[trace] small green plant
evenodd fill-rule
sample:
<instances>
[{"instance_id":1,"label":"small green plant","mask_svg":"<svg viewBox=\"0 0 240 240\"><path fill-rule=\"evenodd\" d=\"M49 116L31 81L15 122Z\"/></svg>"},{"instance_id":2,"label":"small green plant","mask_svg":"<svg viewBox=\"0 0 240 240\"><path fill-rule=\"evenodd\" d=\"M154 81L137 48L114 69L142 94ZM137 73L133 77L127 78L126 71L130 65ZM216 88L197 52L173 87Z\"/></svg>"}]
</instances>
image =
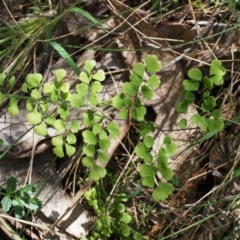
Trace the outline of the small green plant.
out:
<instances>
[{"instance_id":1,"label":"small green plant","mask_svg":"<svg viewBox=\"0 0 240 240\"><path fill-rule=\"evenodd\" d=\"M123 199L121 200L117 199L112 203L108 207L108 204L102 202L100 197L96 188L93 188L84 193L84 197L88 203L93 209L97 216L94 222L94 229L91 234L90 240L101 239L104 237L110 237L112 233L118 234L123 237L127 237L131 234L131 229L128 225L132 222L132 218L126 211Z\"/></svg>"},{"instance_id":2,"label":"small green plant","mask_svg":"<svg viewBox=\"0 0 240 240\"><path fill-rule=\"evenodd\" d=\"M57 136L52 138L53 151L58 157L62 157L66 154L70 157L76 152L76 134L81 128L79 121L70 119L71 114L71 109L77 109L79 115L83 118L82 122L83 132L82 130L83 143L82 154L83 152L82 164L89 169L89 176L92 180L97 181L106 176L106 169L97 163L105 163L109 158L108 150L111 144L111 139L118 139L121 134L117 120L112 120L106 111L101 110L110 106L116 110L119 118L125 120L130 125L132 120L139 122L139 131L141 138L135 149L135 153L139 158L141 164L139 171L142 178L142 185L153 188L157 182L156 188L153 193L153 197L155 201L164 200L173 192L173 187L170 183L164 182L158 183L155 178L158 170L166 181L170 181L173 175L172 171L168 166L168 157L176 153L176 146L168 135L164 140L164 147L160 148L156 162L151 152L154 142L152 135L155 130L154 123L145 121L146 109L142 104L141 99L144 98L150 100L154 94L153 89L159 87L160 83L160 79L156 73L161 70L161 65L156 55L147 55L142 63L138 63L134 66L129 82L125 82L122 87L122 91L111 99L101 100L99 96L103 88L101 83L106 78L103 70L94 70L96 63L94 60L86 61L84 65L84 71L79 74L79 83L70 91L70 83L63 81L67 71L60 69L55 71L55 81L42 84L42 75L37 73L33 74L28 74L26 80L20 89L28 96L21 96L6 94L0 92L0 101L9 97L9 102L8 113L14 116L19 114L18 103L18 99L24 98L26 101L26 108L29 113L26 115L27 122L33 125L35 133L43 136L47 135L49 127L55 128L59 133ZM1 80L0 85L2 86L6 76L0 74ZM14 78L11 82L11 87L14 83Z\"/></svg>"},{"instance_id":3,"label":"small green plant","mask_svg":"<svg viewBox=\"0 0 240 240\"><path fill-rule=\"evenodd\" d=\"M85 95L88 94L89 102L92 106L96 106L98 102L97 93L102 90L99 81L103 81L105 77L102 70L97 71L94 75L90 73L95 65L95 61L89 61L85 63L86 73L81 73L79 77L80 83L76 85L76 93L70 93L70 87L69 83L64 82L63 78L66 76L66 71L62 69L55 71L56 79L51 83L41 84L42 79L42 75L37 73L33 74L28 74L26 80L21 89L23 93L27 93L31 96L26 98L26 108L29 112L26 117L27 121L34 126L34 130L36 134L44 136L47 135L48 126L52 126L59 132L58 136L52 139L52 143L54 147L54 153L59 157L64 157L64 148L67 155L72 156L75 152L74 144L76 143L76 138L74 134L80 130L80 125L78 121L74 120L67 122L70 115L70 108L81 108L85 103ZM22 96L4 94L0 91L0 100L9 97L9 102L8 113L14 116L19 115L18 100L22 98ZM56 118L56 114L52 114L51 110L56 105L58 118ZM85 114L84 121L86 125L89 124L88 115ZM89 135L90 134L83 134L88 141L93 141ZM4 78L6 77L2 75L0 86L3 85ZM96 81L92 81L93 78Z\"/></svg>"},{"instance_id":4,"label":"small green plant","mask_svg":"<svg viewBox=\"0 0 240 240\"><path fill-rule=\"evenodd\" d=\"M148 187L153 188L155 185L155 178L158 170L164 179L168 181L172 179L173 175L172 169L168 167L168 157L176 153L177 147L172 141L171 136L165 136L164 141L165 147L161 147L158 152L156 164L155 165L149 149L152 147L153 142L153 138L149 136L145 136L143 141L139 143L135 149L136 154L143 159L144 163L140 166L139 171L142 178L142 185ZM173 184L160 182L154 190L152 196L155 201L165 201L172 193L174 189Z\"/></svg>"},{"instance_id":5,"label":"small green plant","mask_svg":"<svg viewBox=\"0 0 240 240\"><path fill-rule=\"evenodd\" d=\"M5 212L9 212L12 207L14 214L16 218L21 218L25 217L26 213L26 211L33 211L35 212L41 209L41 202L37 199L34 197L35 189L32 185L27 185L17 190L17 182L16 178L12 177L8 179L5 191L3 191L3 187L1 185L0 188L0 195L4 197L2 198L1 202L2 210Z\"/></svg>"},{"instance_id":6,"label":"small green plant","mask_svg":"<svg viewBox=\"0 0 240 240\"><path fill-rule=\"evenodd\" d=\"M172 170L168 166L168 157L176 153L177 148L168 135L164 140L165 147L160 148L157 157L157 161L155 161L151 153L151 149L154 143L154 139L151 134L155 131L154 122L146 122L144 119L146 112L146 108L141 103L140 97L150 100L153 96L153 92L152 88L158 87L160 83L160 79L155 73L161 70L161 64L155 55L147 55L145 58L145 64L141 63L137 63L133 68L133 72L130 77L130 82L123 84L123 92L113 98L113 106L120 110L119 115L123 118L128 118L129 108L132 108L132 118L139 121L139 132L142 139L137 145L135 149L135 153L143 162L139 169L140 174L142 178L142 185L148 187L153 188L155 185L155 178L158 170L164 179L168 181L172 178L173 174ZM155 201L164 201L171 195L174 189L172 184L160 182L155 189L152 196ZM144 74L147 74L148 78L144 79ZM130 97L135 97L135 103Z\"/></svg>"},{"instance_id":7,"label":"small green plant","mask_svg":"<svg viewBox=\"0 0 240 240\"><path fill-rule=\"evenodd\" d=\"M206 131L207 130L211 132L218 131L223 129L224 125L223 121L221 119L221 113L219 109L216 109L216 98L210 94L210 90L215 86L219 86L223 84L223 77L226 73L226 69L224 68L219 60L214 60L211 62L209 76L204 76L199 68L194 68L188 71L188 77L190 78L183 81L184 91L184 96L183 100L179 103L177 107L177 111L181 113L186 113L189 105L195 101L195 96L193 92L200 90L200 83L202 83L204 87L202 94L203 101L200 107L201 113L195 114L191 117L191 121L199 126L202 131ZM183 129L187 127L187 120L183 118L179 123L179 127Z\"/></svg>"}]
</instances>

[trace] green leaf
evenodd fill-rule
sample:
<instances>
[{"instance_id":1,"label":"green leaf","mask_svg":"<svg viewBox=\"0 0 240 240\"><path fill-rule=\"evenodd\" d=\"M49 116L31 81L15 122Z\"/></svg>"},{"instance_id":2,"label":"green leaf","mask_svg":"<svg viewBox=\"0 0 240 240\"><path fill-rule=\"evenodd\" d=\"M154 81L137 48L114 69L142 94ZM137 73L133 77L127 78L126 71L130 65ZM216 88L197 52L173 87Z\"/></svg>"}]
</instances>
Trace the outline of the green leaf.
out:
<instances>
[{"instance_id":1,"label":"green leaf","mask_svg":"<svg viewBox=\"0 0 240 240\"><path fill-rule=\"evenodd\" d=\"M54 124L54 128L60 132L64 132L66 129L66 125L64 121L60 119L57 119Z\"/></svg>"},{"instance_id":2,"label":"green leaf","mask_svg":"<svg viewBox=\"0 0 240 240\"><path fill-rule=\"evenodd\" d=\"M42 98L42 96L39 90L35 89L34 88L31 92L31 97L37 100Z\"/></svg>"},{"instance_id":3,"label":"green leaf","mask_svg":"<svg viewBox=\"0 0 240 240\"><path fill-rule=\"evenodd\" d=\"M139 132L142 137L143 137L150 133L150 132L154 132L155 130L154 123L152 122L140 122L139 125L140 129L139 127Z\"/></svg>"},{"instance_id":4,"label":"green leaf","mask_svg":"<svg viewBox=\"0 0 240 240\"><path fill-rule=\"evenodd\" d=\"M28 210L34 211L36 212L40 210L42 206L41 202L37 199L35 198L29 198L28 200L27 207L30 209Z\"/></svg>"},{"instance_id":5,"label":"green leaf","mask_svg":"<svg viewBox=\"0 0 240 240\"><path fill-rule=\"evenodd\" d=\"M13 76L12 75L8 82L8 85L11 90L13 89L15 81L15 77Z\"/></svg>"},{"instance_id":6,"label":"green leaf","mask_svg":"<svg viewBox=\"0 0 240 240\"><path fill-rule=\"evenodd\" d=\"M68 93L70 88L70 85L69 84L65 82L66 83L64 83L61 85L60 90L64 93Z\"/></svg>"},{"instance_id":7,"label":"green leaf","mask_svg":"<svg viewBox=\"0 0 240 240\"><path fill-rule=\"evenodd\" d=\"M143 121L146 114L146 108L144 106L140 106L135 108L134 108L132 112L132 116L134 120L135 119L139 121Z\"/></svg>"},{"instance_id":8,"label":"green leaf","mask_svg":"<svg viewBox=\"0 0 240 240\"><path fill-rule=\"evenodd\" d=\"M223 77L218 75L213 75L215 76L210 77L210 81L212 81L215 85L219 86L223 84Z\"/></svg>"},{"instance_id":9,"label":"green leaf","mask_svg":"<svg viewBox=\"0 0 240 240\"><path fill-rule=\"evenodd\" d=\"M137 97L135 103L136 101L135 105L136 103L136 106L142 106L142 102L140 97Z\"/></svg>"},{"instance_id":10,"label":"green leaf","mask_svg":"<svg viewBox=\"0 0 240 240\"><path fill-rule=\"evenodd\" d=\"M188 106L193 102L186 99L183 99L183 101L180 101L177 106L176 109L179 113L183 113L183 114L187 112Z\"/></svg>"},{"instance_id":11,"label":"green leaf","mask_svg":"<svg viewBox=\"0 0 240 240\"><path fill-rule=\"evenodd\" d=\"M48 103L44 101L40 101L39 104L40 107L43 112L47 112L49 109L49 104ZM33 110L34 109L30 110L33 111Z\"/></svg>"},{"instance_id":12,"label":"green leaf","mask_svg":"<svg viewBox=\"0 0 240 240\"><path fill-rule=\"evenodd\" d=\"M122 109L118 112L120 113L118 114L120 119L127 119L129 115L129 111L126 109Z\"/></svg>"},{"instance_id":13,"label":"green leaf","mask_svg":"<svg viewBox=\"0 0 240 240\"><path fill-rule=\"evenodd\" d=\"M94 115L94 122L97 123L101 122L103 117L102 113L100 112L95 112Z\"/></svg>"},{"instance_id":14,"label":"green leaf","mask_svg":"<svg viewBox=\"0 0 240 240\"><path fill-rule=\"evenodd\" d=\"M198 124L202 119L202 117L198 114L194 114L193 116L192 114L191 120L193 123Z\"/></svg>"},{"instance_id":15,"label":"green leaf","mask_svg":"<svg viewBox=\"0 0 240 240\"><path fill-rule=\"evenodd\" d=\"M100 149L97 153L98 155L98 159L101 163L105 163L109 158L109 154L106 152L100 151Z\"/></svg>"},{"instance_id":16,"label":"green leaf","mask_svg":"<svg viewBox=\"0 0 240 240\"><path fill-rule=\"evenodd\" d=\"M163 143L166 144L171 144L172 142L172 138L171 137L167 135L167 136L164 137Z\"/></svg>"},{"instance_id":17,"label":"green leaf","mask_svg":"<svg viewBox=\"0 0 240 240\"><path fill-rule=\"evenodd\" d=\"M27 100L26 105L26 109L31 112L35 109L35 103L34 105L35 100L34 102L31 100Z\"/></svg>"},{"instance_id":18,"label":"green leaf","mask_svg":"<svg viewBox=\"0 0 240 240\"><path fill-rule=\"evenodd\" d=\"M53 103L57 103L59 100L59 94L57 90L53 89L53 90L50 94L50 99Z\"/></svg>"},{"instance_id":19,"label":"green leaf","mask_svg":"<svg viewBox=\"0 0 240 240\"><path fill-rule=\"evenodd\" d=\"M76 148L75 147L70 145L66 143L65 144L66 153L68 156L69 157L73 156L76 151Z\"/></svg>"},{"instance_id":20,"label":"green leaf","mask_svg":"<svg viewBox=\"0 0 240 240\"><path fill-rule=\"evenodd\" d=\"M34 131L37 135L42 136L46 136L48 132L47 126L46 126L45 122L43 122L38 125L34 127Z\"/></svg>"},{"instance_id":21,"label":"green leaf","mask_svg":"<svg viewBox=\"0 0 240 240\"><path fill-rule=\"evenodd\" d=\"M53 84L51 83L45 83L43 89L43 93L47 94L45 93L51 93L53 90Z\"/></svg>"},{"instance_id":22,"label":"green leaf","mask_svg":"<svg viewBox=\"0 0 240 240\"><path fill-rule=\"evenodd\" d=\"M79 79L84 83L89 84L89 83L91 79L86 72L81 72L79 76Z\"/></svg>"},{"instance_id":23,"label":"green leaf","mask_svg":"<svg viewBox=\"0 0 240 240\"><path fill-rule=\"evenodd\" d=\"M216 105L216 101L215 97L211 96L208 97L204 99L202 104L201 105L202 110L203 112L207 112L213 110Z\"/></svg>"},{"instance_id":24,"label":"green leaf","mask_svg":"<svg viewBox=\"0 0 240 240\"><path fill-rule=\"evenodd\" d=\"M217 109L216 109L212 111L211 116L217 119L220 118L221 118L221 111Z\"/></svg>"},{"instance_id":25,"label":"green leaf","mask_svg":"<svg viewBox=\"0 0 240 240\"><path fill-rule=\"evenodd\" d=\"M143 140L144 143L147 148L151 148L153 146L154 142L154 140L152 136L145 136Z\"/></svg>"},{"instance_id":26,"label":"green leaf","mask_svg":"<svg viewBox=\"0 0 240 240\"><path fill-rule=\"evenodd\" d=\"M157 75L153 75L149 77L147 81L147 84L152 87L155 88L159 87L161 82L158 76Z\"/></svg>"},{"instance_id":27,"label":"green leaf","mask_svg":"<svg viewBox=\"0 0 240 240\"><path fill-rule=\"evenodd\" d=\"M186 129L187 125L187 119L183 118L179 121L178 125L180 129Z\"/></svg>"},{"instance_id":28,"label":"green leaf","mask_svg":"<svg viewBox=\"0 0 240 240\"><path fill-rule=\"evenodd\" d=\"M198 124L200 128L202 131L206 131L209 123L209 119L203 116L201 119L201 120Z\"/></svg>"},{"instance_id":29,"label":"green leaf","mask_svg":"<svg viewBox=\"0 0 240 240\"><path fill-rule=\"evenodd\" d=\"M60 134L59 136L53 137L51 141L52 145L57 147L58 146L63 146L64 140L63 142L63 138Z\"/></svg>"},{"instance_id":30,"label":"green leaf","mask_svg":"<svg viewBox=\"0 0 240 240\"><path fill-rule=\"evenodd\" d=\"M25 212L21 202L19 199L14 199L12 202L14 213L15 217L21 219L19 218L23 218L25 216Z\"/></svg>"},{"instance_id":31,"label":"green leaf","mask_svg":"<svg viewBox=\"0 0 240 240\"><path fill-rule=\"evenodd\" d=\"M17 99L16 99L12 97L10 99L9 106L7 110L10 115L15 116L19 114L19 109L17 103Z\"/></svg>"},{"instance_id":32,"label":"green leaf","mask_svg":"<svg viewBox=\"0 0 240 240\"><path fill-rule=\"evenodd\" d=\"M83 106L84 102L84 97L83 93L79 92L76 94L70 94L67 99L68 100L70 101L70 105L75 108L79 108Z\"/></svg>"},{"instance_id":33,"label":"green leaf","mask_svg":"<svg viewBox=\"0 0 240 240\"><path fill-rule=\"evenodd\" d=\"M83 148L83 152L85 155L89 157L93 157L95 154L95 147L91 145L87 145L89 146L84 146Z\"/></svg>"},{"instance_id":34,"label":"green leaf","mask_svg":"<svg viewBox=\"0 0 240 240\"><path fill-rule=\"evenodd\" d=\"M134 83L130 82L126 82L125 84L124 82L122 89L123 93L128 95L133 96L137 95L138 91L138 89L136 85Z\"/></svg>"},{"instance_id":35,"label":"green leaf","mask_svg":"<svg viewBox=\"0 0 240 240\"><path fill-rule=\"evenodd\" d=\"M89 97L89 102L94 106L98 104L99 102L98 96L97 93L96 93L92 91L91 90Z\"/></svg>"},{"instance_id":36,"label":"green leaf","mask_svg":"<svg viewBox=\"0 0 240 240\"><path fill-rule=\"evenodd\" d=\"M159 201L164 201L173 193L174 189L173 185L169 183L159 183L159 184L155 190L153 192L152 196L154 200L154 201L158 202Z\"/></svg>"},{"instance_id":37,"label":"green leaf","mask_svg":"<svg viewBox=\"0 0 240 240\"><path fill-rule=\"evenodd\" d=\"M86 111L83 115L83 121L86 127L89 127L93 125L94 123L94 115L92 111Z\"/></svg>"},{"instance_id":38,"label":"green leaf","mask_svg":"<svg viewBox=\"0 0 240 240\"><path fill-rule=\"evenodd\" d=\"M113 96L112 102L112 106L116 108L117 109L119 109L123 107L124 105L124 99L125 97L123 93L122 93L118 95L114 97Z\"/></svg>"},{"instance_id":39,"label":"green leaf","mask_svg":"<svg viewBox=\"0 0 240 240\"><path fill-rule=\"evenodd\" d=\"M71 70L72 69L78 76L80 73L80 72L79 68L72 58L64 48L58 43L54 41L50 41L48 42L57 52L65 61L69 66ZM52 26L52 24L49 25L51 25L50 29ZM53 30L48 29L51 31Z\"/></svg>"},{"instance_id":40,"label":"green leaf","mask_svg":"<svg viewBox=\"0 0 240 240\"><path fill-rule=\"evenodd\" d=\"M108 135L106 131L102 130L99 135L99 139L104 139L108 138Z\"/></svg>"},{"instance_id":41,"label":"green leaf","mask_svg":"<svg viewBox=\"0 0 240 240\"><path fill-rule=\"evenodd\" d=\"M138 156L142 158L145 157L143 156L149 152L149 150L146 145L142 142L139 142L135 148L135 150L134 150L137 155Z\"/></svg>"},{"instance_id":42,"label":"green leaf","mask_svg":"<svg viewBox=\"0 0 240 240\"><path fill-rule=\"evenodd\" d=\"M152 176L153 178L156 174L154 167L146 164L142 164L139 169L139 174L140 172L141 177L147 177Z\"/></svg>"},{"instance_id":43,"label":"green leaf","mask_svg":"<svg viewBox=\"0 0 240 240\"><path fill-rule=\"evenodd\" d=\"M76 85L76 90L78 93L81 92L85 95L87 94L89 90L89 86L88 85L84 83L81 83Z\"/></svg>"},{"instance_id":44,"label":"green leaf","mask_svg":"<svg viewBox=\"0 0 240 240\"><path fill-rule=\"evenodd\" d=\"M189 70L188 73L189 78L193 79L191 80L201 81L202 79L202 73L200 69L196 68L193 68Z\"/></svg>"},{"instance_id":45,"label":"green leaf","mask_svg":"<svg viewBox=\"0 0 240 240\"><path fill-rule=\"evenodd\" d=\"M166 151L164 147L160 147L162 148L159 148L158 155L160 156L164 155L165 156L166 155Z\"/></svg>"},{"instance_id":46,"label":"green leaf","mask_svg":"<svg viewBox=\"0 0 240 240\"><path fill-rule=\"evenodd\" d=\"M87 72L89 74L89 76L95 66L96 65L96 61L94 60L87 60L86 62L85 60L84 68Z\"/></svg>"},{"instance_id":47,"label":"green leaf","mask_svg":"<svg viewBox=\"0 0 240 240\"><path fill-rule=\"evenodd\" d=\"M213 60L212 61L210 67L210 75L217 75L222 77L223 76L226 74L226 70L222 65L221 61L215 59Z\"/></svg>"},{"instance_id":48,"label":"green leaf","mask_svg":"<svg viewBox=\"0 0 240 240\"><path fill-rule=\"evenodd\" d=\"M77 133L80 129L80 124L76 121L74 120L70 122L70 131L73 133Z\"/></svg>"},{"instance_id":49,"label":"green leaf","mask_svg":"<svg viewBox=\"0 0 240 240\"><path fill-rule=\"evenodd\" d=\"M108 133L109 131L109 135L114 139L118 139L120 135L120 131L118 125L115 121L113 121L109 123L107 127Z\"/></svg>"},{"instance_id":50,"label":"green leaf","mask_svg":"<svg viewBox=\"0 0 240 240\"><path fill-rule=\"evenodd\" d=\"M173 172L171 168L167 167L165 168L158 168L160 169L160 173L161 173L163 178L168 181L172 179L173 175Z\"/></svg>"},{"instance_id":51,"label":"green leaf","mask_svg":"<svg viewBox=\"0 0 240 240\"><path fill-rule=\"evenodd\" d=\"M192 102L195 101L195 95L191 92L186 91L184 95L184 98L187 100Z\"/></svg>"},{"instance_id":52,"label":"green leaf","mask_svg":"<svg viewBox=\"0 0 240 240\"><path fill-rule=\"evenodd\" d=\"M7 75L4 73L0 73L0 86L2 86Z\"/></svg>"},{"instance_id":53,"label":"green leaf","mask_svg":"<svg viewBox=\"0 0 240 240\"><path fill-rule=\"evenodd\" d=\"M143 63L136 63L133 68L133 72L139 76L141 78L143 78L144 70L145 72L145 67Z\"/></svg>"},{"instance_id":54,"label":"green leaf","mask_svg":"<svg viewBox=\"0 0 240 240\"><path fill-rule=\"evenodd\" d=\"M204 87L210 90L213 88L213 81L209 78L205 76L203 78Z\"/></svg>"},{"instance_id":55,"label":"green leaf","mask_svg":"<svg viewBox=\"0 0 240 240\"><path fill-rule=\"evenodd\" d=\"M20 194L22 197L26 197L34 194L36 190L35 187L29 184L30 185L26 185L20 189Z\"/></svg>"},{"instance_id":56,"label":"green leaf","mask_svg":"<svg viewBox=\"0 0 240 240\"><path fill-rule=\"evenodd\" d=\"M10 209L12 205L12 201L10 197L8 196L4 196L2 200L1 199L2 208L3 212L8 212Z\"/></svg>"},{"instance_id":57,"label":"green leaf","mask_svg":"<svg viewBox=\"0 0 240 240\"><path fill-rule=\"evenodd\" d=\"M54 148L53 151L56 156L60 158L64 157L63 146L58 146Z\"/></svg>"},{"instance_id":58,"label":"green leaf","mask_svg":"<svg viewBox=\"0 0 240 240\"><path fill-rule=\"evenodd\" d=\"M152 99L153 95L153 93L152 89L150 89L147 85L143 85L141 88L141 91L144 98L148 100Z\"/></svg>"},{"instance_id":59,"label":"green leaf","mask_svg":"<svg viewBox=\"0 0 240 240\"><path fill-rule=\"evenodd\" d=\"M147 153L143 156L143 158L144 162L150 164L152 163L153 159L153 158L150 152L149 152Z\"/></svg>"},{"instance_id":60,"label":"green leaf","mask_svg":"<svg viewBox=\"0 0 240 240\"><path fill-rule=\"evenodd\" d=\"M82 162L83 166L90 168L92 168L94 163L92 157L89 156L87 157L82 158Z\"/></svg>"},{"instance_id":61,"label":"green leaf","mask_svg":"<svg viewBox=\"0 0 240 240\"><path fill-rule=\"evenodd\" d=\"M70 113L70 112L67 105L66 104L62 104L58 106L57 111L57 112L63 120L67 119L69 117Z\"/></svg>"},{"instance_id":62,"label":"green leaf","mask_svg":"<svg viewBox=\"0 0 240 240\"><path fill-rule=\"evenodd\" d=\"M76 142L76 136L74 134L70 133L68 133L66 139L67 143L70 144L75 144Z\"/></svg>"},{"instance_id":63,"label":"green leaf","mask_svg":"<svg viewBox=\"0 0 240 240\"><path fill-rule=\"evenodd\" d=\"M207 90L203 92L203 98L206 98L210 96L210 92L211 91Z\"/></svg>"},{"instance_id":64,"label":"green leaf","mask_svg":"<svg viewBox=\"0 0 240 240\"><path fill-rule=\"evenodd\" d=\"M96 70L98 71L91 77L94 79L98 81L104 81L105 79L105 74L103 70L101 68L100 70Z\"/></svg>"},{"instance_id":65,"label":"green leaf","mask_svg":"<svg viewBox=\"0 0 240 240\"><path fill-rule=\"evenodd\" d=\"M125 97L124 100L124 106L128 108L131 108L132 106L132 99L128 97Z\"/></svg>"},{"instance_id":66,"label":"green leaf","mask_svg":"<svg viewBox=\"0 0 240 240\"><path fill-rule=\"evenodd\" d=\"M92 131L94 134L95 135L99 134L102 130L102 128L101 124L94 124L92 127Z\"/></svg>"},{"instance_id":67,"label":"green leaf","mask_svg":"<svg viewBox=\"0 0 240 240\"><path fill-rule=\"evenodd\" d=\"M129 80L130 78L131 83L136 85L138 87L142 84L143 80L143 78L139 77L137 74L133 73L132 75L131 73Z\"/></svg>"},{"instance_id":68,"label":"green leaf","mask_svg":"<svg viewBox=\"0 0 240 240\"><path fill-rule=\"evenodd\" d=\"M221 130L224 128L224 122L222 120L218 119L209 119L208 123L208 127L209 131L214 132L212 131Z\"/></svg>"},{"instance_id":69,"label":"green leaf","mask_svg":"<svg viewBox=\"0 0 240 240\"><path fill-rule=\"evenodd\" d=\"M154 177L150 176L146 176L148 177L144 177L142 180L142 185L146 187L153 188L155 184L155 182Z\"/></svg>"},{"instance_id":70,"label":"green leaf","mask_svg":"<svg viewBox=\"0 0 240 240\"><path fill-rule=\"evenodd\" d=\"M59 91L61 86L62 86L62 82L61 81L59 82L56 80L53 81L54 89L55 90Z\"/></svg>"},{"instance_id":71,"label":"green leaf","mask_svg":"<svg viewBox=\"0 0 240 240\"><path fill-rule=\"evenodd\" d=\"M126 238L127 236L128 238L131 232L131 228L129 226L125 225L120 225L120 234L124 237Z\"/></svg>"},{"instance_id":72,"label":"green leaf","mask_svg":"<svg viewBox=\"0 0 240 240\"><path fill-rule=\"evenodd\" d=\"M132 218L128 213L124 212L122 214L122 218L121 216L120 221L127 224L131 222L132 220Z\"/></svg>"},{"instance_id":73,"label":"green leaf","mask_svg":"<svg viewBox=\"0 0 240 240\"><path fill-rule=\"evenodd\" d=\"M15 192L16 190L17 184L17 180L16 178L11 176L7 181L6 193L9 195Z\"/></svg>"},{"instance_id":74,"label":"green leaf","mask_svg":"<svg viewBox=\"0 0 240 240\"><path fill-rule=\"evenodd\" d=\"M85 132L84 130L82 134L83 138L83 141L88 144L94 145L97 144L97 139L95 135L89 130L85 130Z\"/></svg>"},{"instance_id":75,"label":"green leaf","mask_svg":"<svg viewBox=\"0 0 240 240\"><path fill-rule=\"evenodd\" d=\"M66 102L67 100L69 95L71 95L71 93L70 92L64 93L65 92L60 92L59 96L60 95L59 97L61 102L65 101L63 102L66 104L69 104Z\"/></svg>"},{"instance_id":76,"label":"green leaf","mask_svg":"<svg viewBox=\"0 0 240 240\"><path fill-rule=\"evenodd\" d=\"M141 233L137 232L135 232L133 236L133 239L136 240L143 240L142 235Z\"/></svg>"},{"instance_id":77,"label":"green leaf","mask_svg":"<svg viewBox=\"0 0 240 240\"><path fill-rule=\"evenodd\" d=\"M152 55L148 54L150 55L146 55L145 59L143 60L145 60L147 72L156 72L160 71L162 67L161 68L161 63L162 62L158 61L158 57L156 55Z\"/></svg>"},{"instance_id":78,"label":"green leaf","mask_svg":"<svg viewBox=\"0 0 240 240\"><path fill-rule=\"evenodd\" d=\"M42 75L38 73L33 73L35 74L28 74L26 79L27 83L30 88L37 88L39 87L42 80Z\"/></svg>"},{"instance_id":79,"label":"green leaf","mask_svg":"<svg viewBox=\"0 0 240 240\"><path fill-rule=\"evenodd\" d=\"M102 91L102 86L100 82L94 81L96 82L93 82L91 87L91 91L98 93Z\"/></svg>"},{"instance_id":80,"label":"green leaf","mask_svg":"<svg viewBox=\"0 0 240 240\"><path fill-rule=\"evenodd\" d=\"M101 150L108 150L110 146L110 140L108 139L100 139L99 142L99 146Z\"/></svg>"},{"instance_id":81,"label":"green leaf","mask_svg":"<svg viewBox=\"0 0 240 240\"><path fill-rule=\"evenodd\" d=\"M54 126L56 119L52 116L48 115L50 116L47 116L46 120L45 120L48 125Z\"/></svg>"},{"instance_id":82,"label":"green leaf","mask_svg":"<svg viewBox=\"0 0 240 240\"><path fill-rule=\"evenodd\" d=\"M101 178L104 178L106 174L107 173L105 168L98 166L94 164L92 169L89 175L89 178L93 180L93 181L97 181Z\"/></svg>"},{"instance_id":83,"label":"green leaf","mask_svg":"<svg viewBox=\"0 0 240 240\"><path fill-rule=\"evenodd\" d=\"M157 159L157 163L160 170L161 172L161 170L165 170L167 168L168 162L168 158L166 154L167 153L163 154L165 153L162 153L158 155ZM165 152L165 148L163 148L164 150Z\"/></svg>"},{"instance_id":84,"label":"green leaf","mask_svg":"<svg viewBox=\"0 0 240 240\"><path fill-rule=\"evenodd\" d=\"M89 200L87 201L89 201L89 205L93 207L98 215L100 215L98 200L95 198L97 197L96 190L94 189L95 191L91 193L91 196ZM109 216L105 215L106 216L102 215L101 218L105 223L105 219L107 222L109 218Z\"/></svg>"},{"instance_id":85,"label":"green leaf","mask_svg":"<svg viewBox=\"0 0 240 240\"><path fill-rule=\"evenodd\" d=\"M165 149L166 149L167 154L170 156L174 155L177 151L177 145L174 143L170 143L172 144L167 144Z\"/></svg>"},{"instance_id":86,"label":"green leaf","mask_svg":"<svg viewBox=\"0 0 240 240\"><path fill-rule=\"evenodd\" d=\"M184 80L183 83L184 89L187 91L197 91L199 88L199 82L194 80Z\"/></svg>"},{"instance_id":87,"label":"green leaf","mask_svg":"<svg viewBox=\"0 0 240 240\"><path fill-rule=\"evenodd\" d=\"M54 73L56 77L56 80L59 82L61 82L66 75L66 70L62 69L59 69L54 72Z\"/></svg>"},{"instance_id":88,"label":"green leaf","mask_svg":"<svg viewBox=\"0 0 240 240\"><path fill-rule=\"evenodd\" d=\"M119 213L121 213L125 212L125 207L123 203L118 203L116 209Z\"/></svg>"},{"instance_id":89,"label":"green leaf","mask_svg":"<svg viewBox=\"0 0 240 240\"><path fill-rule=\"evenodd\" d=\"M40 124L42 121L42 113L41 115L38 111L34 110L33 111L27 114L26 118L29 123L34 125L35 124Z\"/></svg>"}]
</instances>

